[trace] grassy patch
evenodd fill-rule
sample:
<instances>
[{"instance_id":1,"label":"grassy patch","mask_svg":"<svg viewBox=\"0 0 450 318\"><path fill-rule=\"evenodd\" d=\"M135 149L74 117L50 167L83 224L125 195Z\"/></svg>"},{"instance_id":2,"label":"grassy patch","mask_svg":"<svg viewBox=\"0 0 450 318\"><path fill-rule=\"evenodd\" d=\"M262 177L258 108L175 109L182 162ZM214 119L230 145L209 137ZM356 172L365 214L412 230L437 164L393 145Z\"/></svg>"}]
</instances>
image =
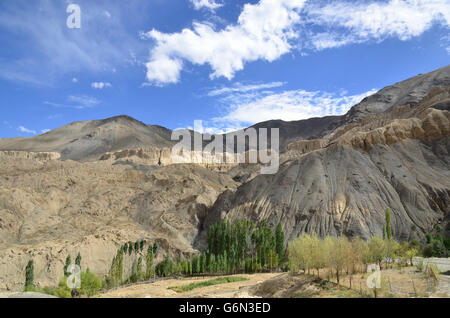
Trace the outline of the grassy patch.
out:
<instances>
[{"instance_id":1,"label":"grassy patch","mask_svg":"<svg viewBox=\"0 0 450 318\"><path fill-rule=\"evenodd\" d=\"M179 293L190 291L194 289L210 286L214 285L230 283L244 281L248 280L247 278L236 276L232 277L222 277L206 281L184 285L179 286L169 287L169 289L173 290Z\"/></svg>"}]
</instances>

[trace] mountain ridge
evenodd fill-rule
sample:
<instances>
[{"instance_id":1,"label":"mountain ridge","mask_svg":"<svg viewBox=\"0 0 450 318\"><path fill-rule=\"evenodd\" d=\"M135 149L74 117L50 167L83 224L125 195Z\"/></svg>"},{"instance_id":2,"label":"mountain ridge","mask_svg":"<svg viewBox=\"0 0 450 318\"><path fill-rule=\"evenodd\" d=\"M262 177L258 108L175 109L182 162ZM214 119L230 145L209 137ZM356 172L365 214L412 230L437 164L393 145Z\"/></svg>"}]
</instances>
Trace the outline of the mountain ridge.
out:
<instances>
[{"instance_id":1,"label":"mountain ridge","mask_svg":"<svg viewBox=\"0 0 450 318\"><path fill-rule=\"evenodd\" d=\"M127 115L121 115L98 120L73 122L41 135L27 138L0 139L0 150L59 152L63 160L67 159L84 161L91 160L96 160L105 153L140 147L171 147L174 143L170 137L172 130L158 125L149 125ZM307 140L321 138L344 125L356 122L365 116L384 112L394 107L408 104L415 105L435 87L450 85L450 65L428 73L419 75L386 87L355 105L344 115L317 117L296 121L271 120L249 126L256 129L263 128L280 128L280 150L284 152L288 144L293 141L302 139ZM51 145L55 138L64 139L66 144ZM117 129L110 134L97 134L99 130L109 129ZM85 133L72 128L83 126ZM124 125L129 131L119 131ZM76 140L80 142L75 146L70 144ZM92 148L94 142L96 149Z\"/></svg>"}]
</instances>

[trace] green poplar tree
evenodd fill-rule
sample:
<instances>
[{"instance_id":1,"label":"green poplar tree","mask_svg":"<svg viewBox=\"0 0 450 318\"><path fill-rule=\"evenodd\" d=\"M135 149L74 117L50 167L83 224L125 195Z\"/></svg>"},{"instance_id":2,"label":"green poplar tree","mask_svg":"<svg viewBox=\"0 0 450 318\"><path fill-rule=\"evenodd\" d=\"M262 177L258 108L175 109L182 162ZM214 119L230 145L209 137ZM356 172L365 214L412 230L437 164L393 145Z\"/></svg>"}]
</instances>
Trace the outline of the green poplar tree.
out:
<instances>
[{"instance_id":1,"label":"green poplar tree","mask_svg":"<svg viewBox=\"0 0 450 318\"><path fill-rule=\"evenodd\" d=\"M25 289L30 288L32 288L34 285L34 261L32 260L30 260L26 266Z\"/></svg>"},{"instance_id":2,"label":"green poplar tree","mask_svg":"<svg viewBox=\"0 0 450 318\"><path fill-rule=\"evenodd\" d=\"M201 258L201 272L204 273L206 272L206 268L207 260L206 253L202 253Z\"/></svg>"},{"instance_id":3,"label":"green poplar tree","mask_svg":"<svg viewBox=\"0 0 450 318\"><path fill-rule=\"evenodd\" d=\"M279 223L276 229L275 237L276 241L276 251L280 263L284 260L285 254L285 235L283 231L281 223Z\"/></svg>"},{"instance_id":4,"label":"green poplar tree","mask_svg":"<svg viewBox=\"0 0 450 318\"><path fill-rule=\"evenodd\" d=\"M153 250L151 246L149 246L147 251L146 260L146 277L147 279L151 278L151 277L153 273L153 260L154 262Z\"/></svg>"},{"instance_id":5,"label":"green poplar tree","mask_svg":"<svg viewBox=\"0 0 450 318\"><path fill-rule=\"evenodd\" d=\"M75 262L75 264L79 266L81 269L81 262L82 258L80 252L78 252Z\"/></svg>"},{"instance_id":6,"label":"green poplar tree","mask_svg":"<svg viewBox=\"0 0 450 318\"><path fill-rule=\"evenodd\" d=\"M141 255L138 260L137 267L137 279L139 282L142 278L142 270L143 266L142 262L143 260Z\"/></svg>"},{"instance_id":7,"label":"green poplar tree","mask_svg":"<svg viewBox=\"0 0 450 318\"><path fill-rule=\"evenodd\" d=\"M64 275L65 277L69 276L70 273L67 272L68 268L71 264L71 257L72 256L68 255L65 262L64 271Z\"/></svg>"},{"instance_id":8,"label":"green poplar tree","mask_svg":"<svg viewBox=\"0 0 450 318\"><path fill-rule=\"evenodd\" d=\"M386 211L385 215L386 219L386 236L388 240L391 240L392 238L391 219L391 212L389 208L387 208Z\"/></svg>"}]
</instances>

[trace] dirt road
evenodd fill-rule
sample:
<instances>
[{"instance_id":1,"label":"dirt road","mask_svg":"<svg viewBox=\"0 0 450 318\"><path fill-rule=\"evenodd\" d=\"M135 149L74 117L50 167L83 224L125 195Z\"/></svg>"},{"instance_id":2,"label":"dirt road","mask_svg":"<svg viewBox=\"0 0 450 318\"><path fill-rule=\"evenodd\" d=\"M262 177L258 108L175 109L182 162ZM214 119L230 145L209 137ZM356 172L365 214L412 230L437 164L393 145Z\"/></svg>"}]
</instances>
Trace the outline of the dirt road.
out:
<instances>
[{"instance_id":1,"label":"dirt road","mask_svg":"<svg viewBox=\"0 0 450 318\"><path fill-rule=\"evenodd\" d=\"M248 287L256 285L281 274L277 273L265 273L263 274L255 274L251 275L243 274L238 276L248 278L248 280L244 281L230 283L210 286L196 289L188 292L178 293L168 288L171 287L185 285L195 282L200 282L213 279L216 277L176 279L172 279L160 281L153 283L136 285L117 289L98 296L104 298L206 298L204 297L212 298L218 297L233 298L246 298L251 297L248 293Z\"/></svg>"}]
</instances>

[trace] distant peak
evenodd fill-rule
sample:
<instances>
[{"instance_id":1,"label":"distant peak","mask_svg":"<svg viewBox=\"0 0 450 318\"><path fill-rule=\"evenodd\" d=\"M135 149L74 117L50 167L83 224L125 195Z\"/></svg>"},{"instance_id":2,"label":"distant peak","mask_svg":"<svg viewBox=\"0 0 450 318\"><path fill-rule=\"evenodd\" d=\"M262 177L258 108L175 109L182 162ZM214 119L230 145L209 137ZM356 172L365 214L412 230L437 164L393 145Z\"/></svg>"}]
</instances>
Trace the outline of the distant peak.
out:
<instances>
[{"instance_id":1,"label":"distant peak","mask_svg":"<svg viewBox=\"0 0 450 318\"><path fill-rule=\"evenodd\" d=\"M147 126L146 124L134 118L127 115L118 115L120 116L116 116L101 120L100 119L101 124L104 124L112 122L118 122L122 121L127 122L132 122L138 124Z\"/></svg>"}]
</instances>

